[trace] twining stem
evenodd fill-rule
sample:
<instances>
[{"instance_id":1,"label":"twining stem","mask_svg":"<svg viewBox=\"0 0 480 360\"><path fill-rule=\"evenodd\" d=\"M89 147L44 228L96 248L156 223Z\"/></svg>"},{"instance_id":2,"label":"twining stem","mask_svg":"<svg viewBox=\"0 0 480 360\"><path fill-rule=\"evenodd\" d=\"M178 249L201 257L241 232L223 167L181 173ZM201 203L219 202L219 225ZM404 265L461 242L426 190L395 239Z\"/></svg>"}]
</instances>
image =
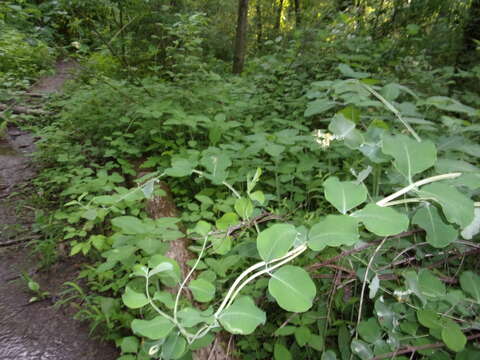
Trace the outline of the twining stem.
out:
<instances>
[{"instance_id":1,"label":"twining stem","mask_svg":"<svg viewBox=\"0 0 480 360\"><path fill-rule=\"evenodd\" d=\"M421 142L421 138L419 136L406 120L402 117L401 113L388 101L376 91L371 87L363 83L356 81L359 83L372 94L384 104L387 108L389 110L394 114L405 127L418 142Z\"/></svg>"},{"instance_id":2,"label":"twining stem","mask_svg":"<svg viewBox=\"0 0 480 360\"><path fill-rule=\"evenodd\" d=\"M244 287L249 283L256 278L273 270L291 261L295 258L302 254L307 249L307 245L301 245L290 252L291 254L290 256L270 267L271 262L268 262L264 269L252 275L243 282L235 291L227 303L226 307L230 306L235 298ZM217 310L214 316L218 316L221 312ZM273 260L273 262L278 260Z\"/></svg>"},{"instance_id":3,"label":"twining stem","mask_svg":"<svg viewBox=\"0 0 480 360\"><path fill-rule=\"evenodd\" d=\"M220 306L215 314L216 317L222 312L229 302L230 299L234 293L237 294L236 289L239 284L248 274L257 269L282 260L286 259L291 260L302 253L302 252L306 250L306 245L301 245L279 258L271 260L270 262L265 262L263 261L253 265L244 271L235 281L230 288ZM293 255L296 255L292 258L289 258ZM244 286L242 284L242 289ZM259 272L263 272L263 270Z\"/></svg>"},{"instance_id":4,"label":"twining stem","mask_svg":"<svg viewBox=\"0 0 480 360\"><path fill-rule=\"evenodd\" d=\"M384 244L388 237L385 237L377 247L375 250L368 263L363 281L362 288L360 296L360 301L358 313L355 335L356 340L358 337L358 331L359 325L361 321L362 312L363 308L364 296L365 291L369 272L373 262L376 256L380 249Z\"/></svg>"},{"instance_id":5,"label":"twining stem","mask_svg":"<svg viewBox=\"0 0 480 360\"><path fill-rule=\"evenodd\" d=\"M376 205L384 207L388 203L404 194L405 194L418 187L434 182L444 180L457 178L463 174L458 172L456 173L450 173L434 176L429 178L423 179L411 184L392 194L377 202Z\"/></svg>"},{"instance_id":6,"label":"twining stem","mask_svg":"<svg viewBox=\"0 0 480 360\"><path fill-rule=\"evenodd\" d=\"M173 318L176 323L177 321L177 316L179 300L181 295L181 293L186 284L196 269L205 251L207 242L208 242L208 234L204 239L203 245L198 257L195 263L181 284L178 290L175 301L174 308L174 314Z\"/></svg>"}]
</instances>

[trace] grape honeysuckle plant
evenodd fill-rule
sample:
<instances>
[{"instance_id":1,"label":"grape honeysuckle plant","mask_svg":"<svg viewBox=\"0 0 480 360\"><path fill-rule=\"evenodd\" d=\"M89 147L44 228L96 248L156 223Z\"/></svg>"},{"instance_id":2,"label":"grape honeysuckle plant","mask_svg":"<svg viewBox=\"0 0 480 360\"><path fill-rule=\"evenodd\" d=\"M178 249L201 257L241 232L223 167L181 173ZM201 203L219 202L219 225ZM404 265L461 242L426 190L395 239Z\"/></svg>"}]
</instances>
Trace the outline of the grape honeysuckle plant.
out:
<instances>
[{"instance_id":1,"label":"grape honeysuckle plant","mask_svg":"<svg viewBox=\"0 0 480 360\"><path fill-rule=\"evenodd\" d=\"M436 148L432 142L413 140L404 135L384 136L382 152L392 157L394 166L408 180L408 185L376 202L370 201L362 209L356 209L370 197L362 182L342 181L335 177L329 177L324 183L325 199L341 214L328 214L309 229L286 223L278 223L258 233L256 244L258 253L262 260L246 269L233 281L216 310L209 308L204 312L191 306L180 308L180 299L186 286L192 291L194 299L200 302L211 302L215 296L215 285L204 279L191 279L213 237L218 237L220 231L211 231L207 223L200 222L195 231L203 236L202 247L194 266L179 286L174 302L170 306L171 312L167 311L165 296L160 287L162 277L179 278L178 264L162 255L153 255L147 265L135 265L132 275L145 278L144 292L135 290L127 285L122 299L125 305L132 309L151 308L156 315L148 319L134 319L130 325L134 333L148 339L149 356L167 359L177 359L183 355L189 345L191 350L211 331L221 327L233 334L247 335L266 322L267 314L256 305L253 297L242 295L243 288L262 276L269 276L268 291L282 309L298 313L307 311L312 307L316 294L316 286L305 269L288 264L308 250L318 252L328 247L353 246L359 242L361 225L370 233L386 238L407 231L411 223L417 225L426 231L426 241L433 247L442 248L457 240L460 230L467 233L474 222L474 209L477 204L457 189L466 179L458 172L437 175L414 181L414 176L432 167L436 161ZM210 174L197 171L186 161L177 161L165 173L174 176L185 176L196 173L228 186L237 198L234 208L245 221L251 218L254 210L254 200L261 204L263 196L261 192L252 192L261 172L257 170L255 177L248 184L247 196L243 197L227 183L215 178L215 167ZM399 211L393 206L400 206L408 211ZM437 205L442 209L443 217L438 210ZM362 317L360 304L359 321ZM415 210L414 217L408 217ZM404 197L412 193L414 197Z\"/></svg>"}]
</instances>

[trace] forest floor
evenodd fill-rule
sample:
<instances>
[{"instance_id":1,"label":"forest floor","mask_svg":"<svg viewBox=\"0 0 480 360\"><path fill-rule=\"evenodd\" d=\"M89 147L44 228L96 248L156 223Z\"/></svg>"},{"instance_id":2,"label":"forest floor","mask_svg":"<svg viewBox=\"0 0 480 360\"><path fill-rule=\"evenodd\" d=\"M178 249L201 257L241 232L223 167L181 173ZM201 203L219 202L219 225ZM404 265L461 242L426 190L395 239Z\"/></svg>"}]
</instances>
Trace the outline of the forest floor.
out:
<instances>
[{"instance_id":1,"label":"forest floor","mask_svg":"<svg viewBox=\"0 0 480 360\"><path fill-rule=\"evenodd\" d=\"M28 207L22 190L28 188L29 182L35 175L35 166L30 155L35 151L35 140L32 135L16 127L9 127L4 137L0 139L0 360L90 360L94 359L105 360L115 359L117 354L113 346L100 343L89 336L88 325L72 320L72 308L54 308L54 300L62 288L64 282L73 279L78 269L78 264L73 259L64 259L46 271L39 271L30 250L26 245L33 236L31 229L33 221L33 210ZM56 73L37 82L26 95L40 97L60 91L63 85L71 76L77 65L71 61L59 61L56 66ZM21 273L30 274L40 285L41 290L50 292L45 300L29 303L32 293L28 291L27 282L22 278Z\"/></svg>"}]
</instances>

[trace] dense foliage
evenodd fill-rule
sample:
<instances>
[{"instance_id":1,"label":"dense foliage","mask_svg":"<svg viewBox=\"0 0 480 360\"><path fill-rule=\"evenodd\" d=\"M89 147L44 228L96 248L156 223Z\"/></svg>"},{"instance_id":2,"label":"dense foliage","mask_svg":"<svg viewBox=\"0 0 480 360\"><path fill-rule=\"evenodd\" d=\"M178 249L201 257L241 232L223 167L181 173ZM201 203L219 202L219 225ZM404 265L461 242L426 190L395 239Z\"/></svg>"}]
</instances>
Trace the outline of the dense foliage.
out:
<instances>
[{"instance_id":1,"label":"dense foliage","mask_svg":"<svg viewBox=\"0 0 480 360\"><path fill-rule=\"evenodd\" d=\"M43 165L32 200L38 207L36 228L43 238L33 245L47 265L57 260L65 243L70 256L84 255L85 265L77 280L67 283L62 302L80 303L77 318L89 320L97 334L116 343L122 354L119 359L189 359L194 351L213 343L218 331L225 331L230 354L242 359L434 359L476 359L479 355L480 276L476 259L480 248L479 94L478 31L473 26L480 8L479 1L400 0L249 1L247 53L243 76L230 75L237 10L237 2L191 1L102 0L98 1L7 1L0 9L2 25L9 29L1 34L0 72L21 80L45 67L50 58L41 54L55 44L76 57L85 71L49 104L58 115L36 119L30 126L40 135L38 161ZM154 219L147 204L167 196L167 183L180 213ZM183 270L185 265L168 256L171 243L189 237L188 275ZM23 13L24 29L13 26L11 7ZM33 35L33 29L44 29L34 43L18 41Z\"/></svg>"}]
</instances>

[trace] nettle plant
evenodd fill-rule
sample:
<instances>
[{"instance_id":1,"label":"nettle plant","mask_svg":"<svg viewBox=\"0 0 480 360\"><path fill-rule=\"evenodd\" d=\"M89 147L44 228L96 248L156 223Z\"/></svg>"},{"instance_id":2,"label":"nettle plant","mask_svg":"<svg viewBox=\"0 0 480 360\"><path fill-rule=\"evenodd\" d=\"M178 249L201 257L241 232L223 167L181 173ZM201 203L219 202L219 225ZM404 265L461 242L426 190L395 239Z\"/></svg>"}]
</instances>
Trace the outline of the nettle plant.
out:
<instances>
[{"instance_id":1,"label":"nettle plant","mask_svg":"<svg viewBox=\"0 0 480 360\"><path fill-rule=\"evenodd\" d=\"M460 231L464 239L471 239L478 231L479 217L469 193L458 190L474 182L478 186L478 174L447 173L424 177L425 172L437 163L437 151L433 142L421 139L410 127L412 136L402 135L383 135L381 142L381 156L393 158L394 170L405 179L406 186L375 202L362 182L367 174L363 174L355 181L343 181L331 175L324 183L324 194L326 199L339 213L325 215L309 228L288 223L277 223L263 230L257 229L256 248L261 261L248 267L233 281L217 306L201 310L192 304L180 306L184 289L188 287L197 303L216 303L216 285L203 278L193 279L192 275L204 257L206 248L218 244L219 238L227 238L233 231L254 219L264 199L263 192L252 190L260 177L260 169L248 183L246 195L242 196L222 179L227 175L218 174L215 165L207 173L194 170L191 162L178 160L163 174L180 177L196 173L228 186L236 197L235 206L236 213L226 214L222 218L228 226L212 231L208 223L200 221L193 232L202 235L198 258L185 278L180 281L180 268L173 260L161 255L152 255L146 264L133 265L132 276L142 279L143 285L140 290L138 279L126 286L122 299L125 305L132 309L141 309L146 316L132 321L131 326L134 333L148 339L146 343L149 356L170 360L180 358L189 348L194 349L202 345L202 338L220 327L233 334L247 335L266 322L267 314L257 306L253 298L241 292L246 286L263 276L269 277L268 292L282 310L297 313L306 312L313 307L317 294L316 285L304 268L290 264L307 251L319 252L328 247L355 246L361 243L361 237L370 238L369 233L382 238L375 250L375 255L389 238L408 232L411 223L426 231L426 242L438 250L456 242L462 243L467 240L459 240ZM480 304L480 277L470 272L463 273L461 277L463 292L447 293L444 284L429 270L421 270L418 274L412 270L404 273L407 289L396 295L403 297L414 294L420 302L420 306L412 305L416 310L418 321L433 332L437 332L448 348L454 351L462 351L467 339L453 316L448 316L435 306L437 301L456 301L452 310L463 298L475 305ZM361 323L362 304L361 300L358 318L359 331L369 339L381 340L381 328L375 318ZM381 287L379 274L370 275L373 256L367 265L363 278L362 299L367 283L370 289L370 298L374 298ZM351 343L351 350L362 359L373 358L373 346L358 338L358 333ZM331 124L334 129L342 128L344 133L335 137L348 141L356 126L346 118L337 118ZM116 219L116 225L128 232L143 232L143 224L126 217ZM377 320L392 323L389 339L395 338L395 315L380 298L375 307L383 307L386 313ZM392 341L382 349L398 350L399 341ZM237 214L243 219L243 223L228 225L228 218L237 219ZM178 288L174 298L164 289L173 286Z\"/></svg>"}]
</instances>

